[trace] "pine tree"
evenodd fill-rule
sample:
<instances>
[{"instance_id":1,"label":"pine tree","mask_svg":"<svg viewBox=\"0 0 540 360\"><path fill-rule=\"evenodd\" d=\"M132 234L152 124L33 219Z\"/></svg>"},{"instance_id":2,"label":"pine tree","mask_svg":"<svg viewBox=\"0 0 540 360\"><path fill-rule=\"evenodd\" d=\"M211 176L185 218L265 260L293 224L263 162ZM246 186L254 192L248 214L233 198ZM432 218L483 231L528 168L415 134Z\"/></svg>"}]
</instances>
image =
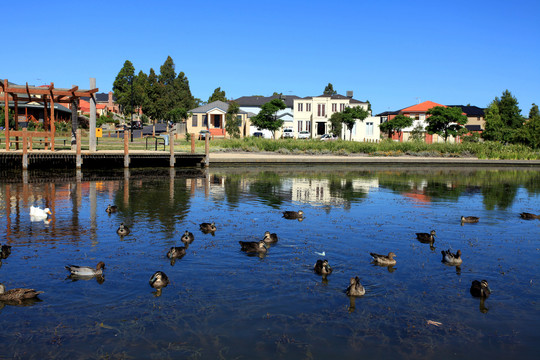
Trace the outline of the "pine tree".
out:
<instances>
[{"instance_id":1,"label":"pine tree","mask_svg":"<svg viewBox=\"0 0 540 360\"><path fill-rule=\"evenodd\" d=\"M209 98L207 103L210 103L216 101L221 101L225 102L227 101L224 89L222 92L220 87L219 87L215 89L213 93Z\"/></svg>"},{"instance_id":2,"label":"pine tree","mask_svg":"<svg viewBox=\"0 0 540 360\"><path fill-rule=\"evenodd\" d=\"M130 115L133 111L133 88L134 74L135 70L132 63L128 60L126 60L122 68L117 75L113 84L113 93L116 99L116 101L120 106L121 112L125 115Z\"/></svg>"},{"instance_id":3,"label":"pine tree","mask_svg":"<svg viewBox=\"0 0 540 360\"><path fill-rule=\"evenodd\" d=\"M333 85L331 83L327 83L329 84L325 87L323 94L326 95L336 95L337 93L338 92L333 89Z\"/></svg>"}]
</instances>

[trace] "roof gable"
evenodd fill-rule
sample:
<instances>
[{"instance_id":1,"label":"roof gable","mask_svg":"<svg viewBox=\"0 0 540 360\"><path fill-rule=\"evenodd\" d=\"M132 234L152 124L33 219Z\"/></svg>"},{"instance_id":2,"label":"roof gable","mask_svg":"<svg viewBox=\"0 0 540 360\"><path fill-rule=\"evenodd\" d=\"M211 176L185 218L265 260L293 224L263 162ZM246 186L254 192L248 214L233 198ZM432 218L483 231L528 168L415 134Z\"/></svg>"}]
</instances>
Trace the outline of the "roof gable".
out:
<instances>
[{"instance_id":1,"label":"roof gable","mask_svg":"<svg viewBox=\"0 0 540 360\"><path fill-rule=\"evenodd\" d=\"M437 106L448 107L445 105L440 104L430 101L426 101L409 107L403 108L405 109L400 110L400 113L419 112L426 112L430 109Z\"/></svg>"}]
</instances>

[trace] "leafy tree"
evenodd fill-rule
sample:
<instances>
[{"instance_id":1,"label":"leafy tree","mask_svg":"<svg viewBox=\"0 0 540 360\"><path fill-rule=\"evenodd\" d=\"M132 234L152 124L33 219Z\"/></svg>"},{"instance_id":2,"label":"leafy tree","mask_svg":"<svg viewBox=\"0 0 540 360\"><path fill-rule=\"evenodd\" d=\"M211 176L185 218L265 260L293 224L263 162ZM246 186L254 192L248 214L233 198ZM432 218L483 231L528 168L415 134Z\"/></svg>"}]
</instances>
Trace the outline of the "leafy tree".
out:
<instances>
[{"instance_id":1,"label":"leafy tree","mask_svg":"<svg viewBox=\"0 0 540 360\"><path fill-rule=\"evenodd\" d=\"M326 95L336 95L337 93L338 92L333 89L333 85L331 83L327 83L329 84L325 87L323 94Z\"/></svg>"},{"instance_id":2,"label":"leafy tree","mask_svg":"<svg viewBox=\"0 0 540 360\"><path fill-rule=\"evenodd\" d=\"M412 129L411 133L411 137L413 141L422 141L424 138L424 131L423 127L421 123L419 123Z\"/></svg>"},{"instance_id":3,"label":"leafy tree","mask_svg":"<svg viewBox=\"0 0 540 360\"><path fill-rule=\"evenodd\" d=\"M523 122L523 118L521 115L521 111L518 106L518 102L516 98L506 89L503 93L499 102L499 112L503 121L507 127L514 129L522 127Z\"/></svg>"},{"instance_id":4,"label":"leafy tree","mask_svg":"<svg viewBox=\"0 0 540 360\"><path fill-rule=\"evenodd\" d=\"M188 112L185 108L177 107L168 112L167 116L169 120L175 123L178 123L184 121L188 118Z\"/></svg>"},{"instance_id":5,"label":"leafy tree","mask_svg":"<svg viewBox=\"0 0 540 360\"><path fill-rule=\"evenodd\" d=\"M352 140L352 130L357 120L362 121L369 116L369 113L360 106L356 106L354 107L347 107L343 110L342 115L342 121L347 127L350 133L350 140Z\"/></svg>"},{"instance_id":6,"label":"leafy tree","mask_svg":"<svg viewBox=\"0 0 540 360\"><path fill-rule=\"evenodd\" d=\"M209 98L207 102L208 103L210 103L216 101L221 101L225 102L227 101L225 91L221 91L221 88L219 87L215 89L213 93Z\"/></svg>"},{"instance_id":7,"label":"leafy tree","mask_svg":"<svg viewBox=\"0 0 540 360\"><path fill-rule=\"evenodd\" d=\"M133 94L133 88L134 74L135 70L132 63L128 60L126 60L121 70L120 70L113 83L113 93L116 99L116 101L119 105L121 110L124 115L130 115L133 111L133 105L134 101Z\"/></svg>"},{"instance_id":8,"label":"leafy tree","mask_svg":"<svg viewBox=\"0 0 540 360\"><path fill-rule=\"evenodd\" d=\"M482 134L482 136L485 140L498 141L503 141L504 136L508 133L505 131L505 127L500 115L499 108L499 100L497 97L488 107L485 111L485 129Z\"/></svg>"},{"instance_id":9,"label":"leafy tree","mask_svg":"<svg viewBox=\"0 0 540 360\"><path fill-rule=\"evenodd\" d=\"M529 113L529 118L521 128L516 131L514 139L519 142L523 143L532 147L533 148L540 148L540 113L537 105L533 103Z\"/></svg>"},{"instance_id":10,"label":"leafy tree","mask_svg":"<svg viewBox=\"0 0 540 360\"><path fill-rule=\"evenodd\" d=\"M226 115L226 119L225 128L226 131L231 137L238 138L240 137L240 129L239 129L242 125L242 120L238 118L238 114L240 110L238 103L231 101L228 108Z\"/></svg>"},{"instance_id":11,"label":"leafy tree","mask_svg":"<svg viewBox=\"0 0 540 360\"><path fill-rule=\"evenodd\" d=\"M343 114L340 112L336 112L331 115L330 120L331 128L331 132L335 135L339 136L340 139L341 137L342 130L343 124Z\"/></svg>"},{"instance_id":12,"label":"leafy tree","mask_svg":"<svg viewBox=\"0 0 540 360\"><path fill-rule=\"evenodd\" d=\"M252 118L252 124L261 129L266 129L271 131L274 139L275 139L275 131L282 127L283 123L283 120L277 118L277 112L286 108L286 105L284 101L280 99L274 99L262 105L260 111L257 115Z\"/></svg>"},{"instance_id":13,"label":"leafy tree","mask_svg":"<svg viewBox=\"0 0 540 360\"><path fill-rule=\"evenodd\" d=\"M457 136L462 128L468 121L466 115L463 115L460 107L451 107L437 106L428 110L426 114L431 116L426 118L427 125L426 129L429 134L433 134L435 133L443 137L446 143L448 135Z\"/></svg>"},{"instance_id":14,"label":"leafy tree","mask_svg":"<svg viewBox=\"0 0 540 360\"><path fill-rule=\"evenodd\" d=\"M391 138L393 133L398 132L396 133L400 133L405 128L412 126L414 120L410 117L402 114L398 114L393 118L379 125L381 131L388 133L388 137Z\"/></svg>"}]
</instances>

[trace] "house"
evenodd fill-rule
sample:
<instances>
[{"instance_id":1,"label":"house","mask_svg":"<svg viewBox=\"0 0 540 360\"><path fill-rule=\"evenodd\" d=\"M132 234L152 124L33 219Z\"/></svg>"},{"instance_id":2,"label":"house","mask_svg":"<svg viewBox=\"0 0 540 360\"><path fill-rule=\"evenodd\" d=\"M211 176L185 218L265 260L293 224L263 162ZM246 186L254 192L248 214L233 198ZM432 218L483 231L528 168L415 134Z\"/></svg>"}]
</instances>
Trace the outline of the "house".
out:
<instances>
[{"instance_id":1,"label":"house","mask_svg":"<svg viewBox=\"0 0 540 360\"><path fill-rule=\"evenodd\" d=\"M227 135L225 130L226 118L226 114L229 107L228 103L221 101L214 101L214 102L189 110L189 116L186 122L186 132L192 134L198 134L202 130L208 130L213 137L224 137ZM240 136L244 137L249 135L250 119L247 112L240 110L237 116L241 121L240 132Z\"/></svg>"},{"instance_id":2,"label":"house","mask_svg":"<svg viewBox=\"0 0 540 360\"><path fill-rule=\"evenodd\" d=\"M293 103L295 99L300 99L300 97L293 95L288 95L276 94L271 96L245 96L234 100L239 106L241 110L253 114L253 116L260 112L262 105L274 99L280 99L285 102L286 108L277 112L277 117L285 121L281 129L290 128L294 126L293 116L294 112L293 107ZM255 132L259 131L263 133L264 137L268 138L272 137L271 131L259 129L255 126L251 125L249 135L251 135ZM281 136L281 132L276 132L276 137Z\"/></svg>"},{"instance_id":3,"label":"house","mask_svg":"<svg viewBox=\"0 0 540 360\"><path fill-rule=\"evenodd\" d=\"M368 103L353 99L352 92L348 92L348 96L338 95L323 95L312 97L299 98L294 100L294 128L296 132L305 131L309 131L312 138L331 132L331 125L330 118L334 113L341 112L347 107L352 107L359 106L368 111ZM370 116L362 121L358 120L352 130L352 139L358 141L378 141L380 137L380 130L378 126L380 122L380 118ZM349 131L345 125L341 134L335 134L349 139Z\"/></svg>"},{"instance_id":4,"label":"house","mask_svg":"<svg viewBox=\"0 0 540 360\"><path fill-rule=\"evenodd\" d=\"M109 93L96 93L94 96L96 100L96 107L99 109L103 109L107 112L111 112L116 114L120 114L119 104L117 104L112 91L107 92ZM87 103L89 103L90 97L81 97L81 103L83 99ZM85 112L89 114L89 110ZM81 108L80 110L84 112Z\"/></svg>"},{"instance_id":5,"label":"house","mask_svg":"<svg viewBox=\"0 0 540 360\"><path fill-rule=\"evenodd\" d=\"M449 107L461 107L464 114L467 115L469 122L465 127L471 131L482 131L485 127L484 113L483 109L473 106L451 105L444 105L430 101L427 101L414 105L395 111L387 111L376 115L381 117L381 123L392 119L399 114L401 114L413 118L413 122L412 126L403 129L402 132L393 134L391 139L398 141L408 141L411 137L412 131L416 128L421 128L424 132L427 125L426 119L428 110L436 106ZM425 138L426 143L440 142L444 142L444 138L439 136L436 134L431 135L426 133ZM451 142L461 141L451 136L447 139Z\"/></svg>"}]
</instances>

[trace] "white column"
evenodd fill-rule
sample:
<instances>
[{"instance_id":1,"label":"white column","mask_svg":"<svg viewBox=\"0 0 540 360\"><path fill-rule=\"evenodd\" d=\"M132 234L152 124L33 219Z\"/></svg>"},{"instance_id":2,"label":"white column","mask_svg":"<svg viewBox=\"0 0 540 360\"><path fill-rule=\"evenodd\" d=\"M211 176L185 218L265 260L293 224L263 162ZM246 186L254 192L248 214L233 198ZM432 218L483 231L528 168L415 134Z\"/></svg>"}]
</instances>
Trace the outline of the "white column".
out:
<instances>
[{"instance_id":1,"label":"white column","mask_svg":"<svg viewBox=\"0 0 540 360\"><path fill-rule=\"evenodd\" d=\"M89 130L90 128L89 137L89 149L92 153L96 151L96 103L95 94L91 94L90 101L90 117ZM96 88L96 78L90 78L90 89Z\"/></svg>"}]
</instances>

